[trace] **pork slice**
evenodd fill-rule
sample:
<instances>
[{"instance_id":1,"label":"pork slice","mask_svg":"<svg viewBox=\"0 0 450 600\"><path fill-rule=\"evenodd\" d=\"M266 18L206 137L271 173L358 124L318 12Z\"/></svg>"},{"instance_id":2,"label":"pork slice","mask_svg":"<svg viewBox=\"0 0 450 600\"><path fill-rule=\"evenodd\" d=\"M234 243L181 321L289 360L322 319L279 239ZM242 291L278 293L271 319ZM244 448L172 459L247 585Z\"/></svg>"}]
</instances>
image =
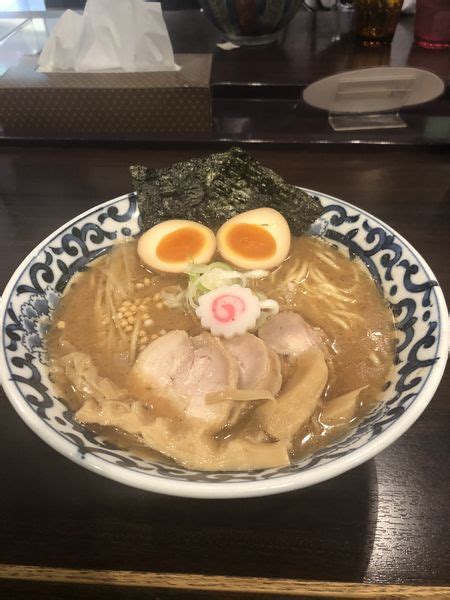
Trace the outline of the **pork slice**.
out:
<instances>
[{"instance_id":1,"label":"pork slice","mask_svg":"<svg viewBox=\"0 0 450 600\"><path fill-rule=\"evenodd\" d=\"M205 402L207 395L215 392L236 389L238 378L238 365L219 339L207 333L192 338L183 331L173 331L162 336L150 344L138 357L132 371L132 377L136 377L140 384L155 390L157 393L165 395L172 404L177 404L178 408L187 416L202 420L211 429L219 429L225 425L233 405L230 400L214 403Z\"/></svg>"},{"instance_id":2,"label":"pork slice","mask_svg":"<svg viewBox=\"0 0 450 600\"><path fill-rule=\"evenodd\" d=\"M258 333L259 337L273 350L278 354L292 356L298 356L307 350L314 347L320 347L321 341L321 335L309 325L298 313L287 311L281 312L268 318L264 324L259 328Z\"/></svg>"},{"instance_id":3,"label":"pork slice","mask_svg":"<svg viewBox=\"0 0 450 600\"><path fill-rule=\"evenodd\" d=\"M215 392L236 389L238 381L239 371L236 361L220 340L207 332L190 339L193 350L193 358L192 362L187 370L179 370L173 382L174 389L176 393L188 399L187 414L194 417L211 419L220 415L224 417L228 415L232 403L228 401L212 404L204 403L207 395Z\"/></svg>"},{"instance_id":4,"label":"pork slice","mask_svg":"<svg viewBox=\"0 0 450 600\"><path fill-rule=\"evenodd\" d=\"M275 396L279 392L281 388L283 383L283 379L281 371L281 366L280 359L277 353L268 347L269 358L270 362L270 368L267 376L266 383L266 389L270 390Z\"/></svg>"},{"instance_id":5,"label":"pork slice","mask_svg":"<svg viewBox=\"0 0 450 600\"><path fill-rule=\"evenodd\" d=\"M138 378L142 383L151 388L164 392L173 392L173 383L179 372L183 372L188 370L193 361L194 355L191 339L185 331L174 330L158 338L149 344L138 356L132 370L132 375Z\"/></svg>"},{"instance_id":6,"label":"pork slice","mask_svg":"<svg viewBox=\"0 0 450 600\"><path fill-rule=\"evenodd\" d=\"M265 343L265 342L254 335L249 333L244 334L224 340L224 345L236 360L239 368L238 388L242 389L265 389L276 395L280 389L282 381L279 358Z\"/></svg>"}]
</instances>

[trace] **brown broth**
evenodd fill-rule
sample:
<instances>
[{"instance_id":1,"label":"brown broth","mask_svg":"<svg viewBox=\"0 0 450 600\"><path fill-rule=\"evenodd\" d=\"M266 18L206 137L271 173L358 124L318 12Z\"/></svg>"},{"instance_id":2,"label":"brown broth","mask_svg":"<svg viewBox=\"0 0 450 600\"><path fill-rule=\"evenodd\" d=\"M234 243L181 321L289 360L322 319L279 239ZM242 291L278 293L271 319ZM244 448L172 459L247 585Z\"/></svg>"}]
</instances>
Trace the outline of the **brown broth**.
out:
<instances>
[{"instance_id":1,"label":"brown broth","mask_svg":"<svg viewBox=\"0 0 450 600\"><path fill-rule=\"evenodd\" d=\"M394 358L394 330L392 313L364 266L356 261L351 261L327 242L313 237L293 238L290 257L267 278L253 282L253 289L279 301L281 309L297 311L312 325L325 333L330 376L322 402L363 386L368 386L361 392L358 413L350 421L335 427L326 427L320 423L320 408L295 440L293 454L295 458L306 455L342 436L377 402ZM48 350L54 377L69 407L74 410L83 404L84 399L74 392L58 365L62 356L75 349L90 355L100 375L109 379L122 389L127 387L127 377L137 352L158 336L173 329L183 329L194 336L202 332L198 319L191 310L166 308L161 301L161 291L169 286L186 287L187 279L185 275L150 273L139 264L135 241L118 245L111 253L93 262L88 270L77 275L59 303L48 338ZM98 428L117 446L129 448L138 455L139 441L131 445L129 435ZM156 398L143 398L158 413L163 411ZM292 367L283 363L283 375L288 376ZM150 449L141 449L144 457L152 456ZM129 389L131 396L140 393L135 389Z\"/></svg>"}]
</instances>

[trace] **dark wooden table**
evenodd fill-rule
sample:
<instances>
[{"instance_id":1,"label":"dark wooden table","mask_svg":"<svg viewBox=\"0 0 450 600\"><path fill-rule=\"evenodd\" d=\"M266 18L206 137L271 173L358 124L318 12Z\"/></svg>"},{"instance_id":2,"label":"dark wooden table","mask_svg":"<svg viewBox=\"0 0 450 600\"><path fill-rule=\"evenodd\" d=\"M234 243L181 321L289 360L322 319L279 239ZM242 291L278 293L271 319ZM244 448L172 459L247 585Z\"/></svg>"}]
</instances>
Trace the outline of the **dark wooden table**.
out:
<instances>
[{"instance_id":1,"label":"dark wooden table","mask_svg":"<svg viewBox=\"0 0 450 600\"><path fill-rule=\"evenodd\" d=\"M70 462L45 445L19 419L0 389L0 524L0 598L88 599L143 598L308 598L450 598L450 482L448 474L450 450L448 372L425 414L398 442L371 461L342 476L312 488L275 497L228 501L206 501L170 498L139 491L102 478ZM403 112L408 129L333 134L325 113L308 108L299 98L306 84L337 71L379 65L426 67L450 82L450 52L431 53L412 47L412 18L403 17L390 48L364 50L355 46L350 33L350 16L336 12L313 14L300 11L285 32L280 45L224 52L215 46L222 36L196 11L181 11L165 14L175 52L213 52L212 86L214 125L211 134L185 137L144 135L138 138L68 140L50 145L48 139L0 139L0 291L19 262L43 238L67 220L94 205L130 190L128 164L139 162L159 167L236 142L247 142L255 156L291 182L341 197L366 209L392 225L418 249L433 268L446 294L450 291L448 262L450 207L450 91L433 103ZM0 45L0 64L9 51L7 42Z\"/></svg>"},{"instance_id":2,"label":"dark wooden table","mask_svg":"<svg viewBox=\"0 0 450 600\"><path fill-rule=\"evenodd\" d=\"M450 434L449 372L422 417L400 440L369 462L337 478L311 488L273 497L228 501L204 501L165 497L129 488L90 473L53 451L25 426L0 390L0 597L5 598L87 599L144 598L252 598L264 592L270 598L304 597L309 598L450 598L450 481L449 474ZM330 147L253 148L254 155L292 183L323 191L353 202L391 224L421 252L434 270L447 296L450 291L450 277L448 265L450 206L450 149L367 147L334 149ZM210 148L99 148L5 147L0 150L0 291L21 259L44 237L70 218L96 204L131 190L127 165L140 162L157 167L209 152Z\"/></svg>"}]
</instances>

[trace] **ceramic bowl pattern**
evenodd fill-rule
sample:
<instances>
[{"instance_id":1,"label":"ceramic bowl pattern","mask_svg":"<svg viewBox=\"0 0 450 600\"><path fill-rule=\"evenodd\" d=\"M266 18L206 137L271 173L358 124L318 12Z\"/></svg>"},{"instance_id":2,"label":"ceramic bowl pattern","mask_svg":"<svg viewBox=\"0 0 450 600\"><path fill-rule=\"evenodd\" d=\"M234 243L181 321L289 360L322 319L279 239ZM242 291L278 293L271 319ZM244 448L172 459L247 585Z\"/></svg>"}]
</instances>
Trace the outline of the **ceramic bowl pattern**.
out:
<instances>
[{"instance_id":1,"label":"ceramic bowl pattern","mask_svg":"<svg viewBox=\"0 0 450 600\"><path fill-rule=\"evenodd\" d=\"M54 309L70 278L94 259L108 251L115 241L139 234L139 216L134 193L95 207L66 224L40 244L21 264L5 289L0 315L2 342L0 349L0 373L4 390L22 419L48 444L77 463L95 472L128 485L155 492L191 497L228 498L272 494L308 486L335 476L369 459L398 438L418 417L431 399L443 373L447 357L447 311L442 293L429 267L416 251L392 229L369 214L345 202L313 191L319 196L324 207L323 214L310 230L341 247L348 255L362 260L392 306L396 321L397 339L396 358L379 404L347 436L315 454L288 467L245 472L197 472L173 465L147 461L115 448L112 444L75 421L49 380L44 340Z\"/></svg>"}]
</instances>

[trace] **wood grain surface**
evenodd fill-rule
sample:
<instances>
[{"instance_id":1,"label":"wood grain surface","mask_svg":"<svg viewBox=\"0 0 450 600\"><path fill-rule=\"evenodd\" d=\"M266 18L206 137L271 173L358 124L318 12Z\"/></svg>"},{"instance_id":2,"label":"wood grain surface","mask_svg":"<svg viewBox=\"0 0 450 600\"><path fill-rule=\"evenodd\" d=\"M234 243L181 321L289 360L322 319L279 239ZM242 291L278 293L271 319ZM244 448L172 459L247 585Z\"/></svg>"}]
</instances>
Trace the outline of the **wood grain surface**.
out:
<instances>
[{"instance_id":1,"label":"wood grain surface","mask_svg":"<svg viewBox=\"0 0 450 600\"><path fill-rule=\"evenodd\" d=\"M249 578L241 577L207 576L195 574L180 574L119 571L99 571L59 569L17 565L0 565L0 580L17 580L30 582L61 583L65 584L103 586L124 588L133 587L142 589L173 590L185 592L239 594L242 600L242 594L279 596L290 597L333 598L384 599L433 598L431 599L450 597L450 586L418 586L341 583L318 581L305 581L289 579Z\"/></svg>"},{"instance_id":2,"label":"wood grain surface","mask_svg":"<svg viewBox=\"0 0 450 600\"><path fill-rule=\"evenodd\" d=\"M196 587L205 575L215 592L244 593L247 579L258 593L264 592L265 580L273 583L272 597L294 593L306 595L312 591L301 588L302 583L317 582L316 597L321 585L329 597L369 597L352 595L372 588L354 588L351 584L379 585L379 593L407 593L382 586L450 586L450 481L448 475L450 405L448 396L449 370L428 409L402 438L371 461L335 479L307 489L272 497L225 501L205 501L166 497L132 489L98 476L74 464L51 449L25 426L0 390L0 482L0 576L14 575L16 581L4 579L0 587L5 597L18 598L30 591L30 597L77 597L68 588L74 585L88 597L106 597L104 576L99 576L97 596L89 596L97 572L117 571L117 590L129 581L140 589L151 584L156 591L160 576L198 598L203 587ZM447 295L450 290L448 262L450 209L450 151L355 147L338 150L325 148L253 148L252 153L292 183L341 197L375 214L405 236L429 262ZM0 148L0 290L4 287L19 262L45 237L64 222L96 204L130 191L129 164L140 163L159 167L188 157L207 154L211 148L141 149L67 148ZM439 594L448 596L448 589L413 588L414 593ZM80 578L75 585L56 575L66 571ZM44 589L30 579L42 580L46 572L52 574ZM27 564L43 570L28 569Z\"/></svg>"}]
</instances>

